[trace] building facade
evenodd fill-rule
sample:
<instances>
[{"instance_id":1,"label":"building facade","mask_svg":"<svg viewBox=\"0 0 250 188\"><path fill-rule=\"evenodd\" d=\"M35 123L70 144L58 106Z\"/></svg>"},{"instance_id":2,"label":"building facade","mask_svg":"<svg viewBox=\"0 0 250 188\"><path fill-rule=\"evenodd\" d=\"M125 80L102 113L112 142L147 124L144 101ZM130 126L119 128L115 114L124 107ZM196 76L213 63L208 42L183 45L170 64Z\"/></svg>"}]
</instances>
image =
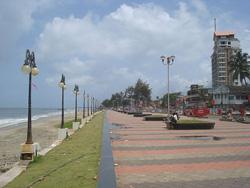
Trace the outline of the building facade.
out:
<instances>
[{"instance_id":1,"label":"building facade","mask_svg":"<svg viewBox=\"0 0 250 188\"><path fill-rule=\"evenodd\" d=\"M220 85L222 86L218 86L213 92L213 98L215 102L215 106L221 108L228 108L233 107L237 109L238 108L242 105L247 106L249 106L250 92L250 87L244 86L230 86Z\"/></svg>"},{"instance_id":2,"label":"building facade","mask_svg":"<svg viewBox=\"0 0 250 188\"><path fill-rule=\"evenodd\" d=\"M215 88L221 85L234 85L234 80L232 79L232 75L230 72L230 66L229 64L231 56L236 54L237 51L240 50L240 42L236 37L235 39L235 34L232 32L214 32L214 39L213 37L214 44L213 53L211 57L212 61L212 87Z\"/></svg>"}]
</instances>

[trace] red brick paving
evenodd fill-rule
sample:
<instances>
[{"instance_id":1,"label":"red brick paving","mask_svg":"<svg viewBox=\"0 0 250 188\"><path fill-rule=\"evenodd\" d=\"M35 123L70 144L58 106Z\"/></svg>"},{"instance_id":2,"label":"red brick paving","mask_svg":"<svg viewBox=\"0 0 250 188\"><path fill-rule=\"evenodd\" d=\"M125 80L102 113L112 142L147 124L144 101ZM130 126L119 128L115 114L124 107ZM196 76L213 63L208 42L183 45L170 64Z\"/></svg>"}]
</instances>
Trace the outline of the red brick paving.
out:
<instances>
[{"instance_id":1,"label":"red brick paving","mask_svg":"<svg viewBox=\"0 0 250 188\"><path fill-rule=\"evenodd\" d=\"M195 153L193 154L206 153L235 153L248 150L249 152L250 150L250 146L241 147L237 146L238 147L230 147L226 148L222 147L210 148L192 148L184 149L166 150L152 150L134 151L113 151L113 155L120 158L128 156L131 157L137 157L149 155L160 155L165 154L163 155L172 154L184 154L188 153L190 154Z\"/></svg>"},{"instance_id":2,"label":"red brick paving","mask_svg":"<svg viewBox=\"0 0 250 188\"><path fill-rule=\"evenodd\" d=\"M216 121L215 129L211 130L166 130L164 122L142 121L142 118L135 118L129 115L108 111L108 118L111 123L122 124L123 126L111 130L112 134L120 137L116 140L112 139L113 156L118 166L115 167L118 188L133 188L140 187L147 188L158 187L162 185L173 188L178 187L184 187L181 185L199 185L198 180L204 182L202 187L206 188L213 184L213 187L227 188L230 182L238 182L232 187L245 187L246 183L250 185L250 125L231 122L224 122ZM219 141L207 140L181 140L178 136L194 136L192 135L207 136L214 136L226 138ZM185 145L189 145L189 148L179 148ZM164 145L169 147L163 150ZM155 164L149 164L153 160ZM184 162L180 163L182 157ZM121 149L126 147L126 151ZM204 162L208 160L209 158L209 162ZM127 164L134 164L132 166Z\"/></svg>"},{"instance_id":3,"label":"red brick paving","mask_svg":"<svg viewBox=\"0 0 250 188\"><path fill-rule=\"evenodd\" d=\"M137 174L141 173L146 174L150 173L175 172L193 172L211 170L224 170L228 169L245 168L250 168L250 160L248 161L242 161L226 162L216 162L204 163L194 164L196 163L190 164L181 164L161 165L154 165L134 166L119 166L115 169L118 176L124 174Z\"/></svg>"}]
</instances>

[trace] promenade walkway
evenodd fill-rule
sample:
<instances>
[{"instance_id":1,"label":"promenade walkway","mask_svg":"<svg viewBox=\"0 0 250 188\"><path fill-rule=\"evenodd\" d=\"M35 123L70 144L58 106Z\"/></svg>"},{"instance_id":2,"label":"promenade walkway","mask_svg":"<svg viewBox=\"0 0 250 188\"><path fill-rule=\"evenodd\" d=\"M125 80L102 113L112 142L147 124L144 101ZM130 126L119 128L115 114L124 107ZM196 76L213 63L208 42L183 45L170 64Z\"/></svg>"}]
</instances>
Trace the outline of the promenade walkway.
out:
<instances>
[{"instance_id":1,"label":"promenade walkway","mask_svg":"<svg viewBox=\"0 0 250 188\"><path fill-rule=\"evenodd\" d=\"M108 119L111 125L112 148L115 165L115 170L118 188L209 188L213 187L218 188L250 188L250 125L231 122L226 122L216 121L216 125L215 129L209 130L166 130L164 122L152 122L143 121L142 118L136 118L130 115L109 111L108 114ZM197 136L199 137L193 138L189 136Z\"/></svg>"}]
</instances>

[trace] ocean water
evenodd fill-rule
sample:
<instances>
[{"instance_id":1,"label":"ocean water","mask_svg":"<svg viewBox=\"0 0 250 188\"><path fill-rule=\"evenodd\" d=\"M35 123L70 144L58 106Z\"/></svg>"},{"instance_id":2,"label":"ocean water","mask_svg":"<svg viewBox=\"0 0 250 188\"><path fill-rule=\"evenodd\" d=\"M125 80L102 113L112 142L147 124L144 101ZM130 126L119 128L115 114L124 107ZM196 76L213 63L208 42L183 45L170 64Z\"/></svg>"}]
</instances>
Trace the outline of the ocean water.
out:
<instances>
[{"instance_id":1,"label":"ocean water","mask_svg":"<svg viewBox=\"0 0 250 188\"><path fill-rule=\"evenodd\" d=\"M10 126L17 125L21 123L27 122L27 118L28 110L27 108L0 108L0 128ZM60 109L56 109L38 108L32 108L32 120L37 120L41 118L44 118L59 115L61 114L61 110ZM65 114L68 113L72 112L72 110L68 109L69 110L65 110Z\"/></svg>"}]
</instances>

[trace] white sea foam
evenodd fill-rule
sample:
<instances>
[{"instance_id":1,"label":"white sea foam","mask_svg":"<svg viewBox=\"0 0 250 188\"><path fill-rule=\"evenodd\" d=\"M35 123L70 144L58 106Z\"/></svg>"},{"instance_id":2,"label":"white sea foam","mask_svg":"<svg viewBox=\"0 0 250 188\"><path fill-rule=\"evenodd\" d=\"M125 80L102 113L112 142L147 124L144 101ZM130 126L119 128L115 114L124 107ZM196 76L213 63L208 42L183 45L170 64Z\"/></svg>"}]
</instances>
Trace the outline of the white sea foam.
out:
<instances>
[{"instance_id":1,"label":"white sea foam","mask_svg":"<svg viewBox=\"0 0 250 188\"><path fill-rule=\"evenodd\" d=\"M27 117L25 118L12 118L14 119L8 118L4 119L0 119L0 128L6 127L9 126L17 126L22 123L27 122ZM58 111L57 112L53 112L45 114L37 115L32 116L32 120L34 120L34 121L39 119L42 118L50 117L59 115L62 113ZM67 110L66 109L65 114L70 113L73 111L71 110Z\"/></svg>"}]
</instances>

